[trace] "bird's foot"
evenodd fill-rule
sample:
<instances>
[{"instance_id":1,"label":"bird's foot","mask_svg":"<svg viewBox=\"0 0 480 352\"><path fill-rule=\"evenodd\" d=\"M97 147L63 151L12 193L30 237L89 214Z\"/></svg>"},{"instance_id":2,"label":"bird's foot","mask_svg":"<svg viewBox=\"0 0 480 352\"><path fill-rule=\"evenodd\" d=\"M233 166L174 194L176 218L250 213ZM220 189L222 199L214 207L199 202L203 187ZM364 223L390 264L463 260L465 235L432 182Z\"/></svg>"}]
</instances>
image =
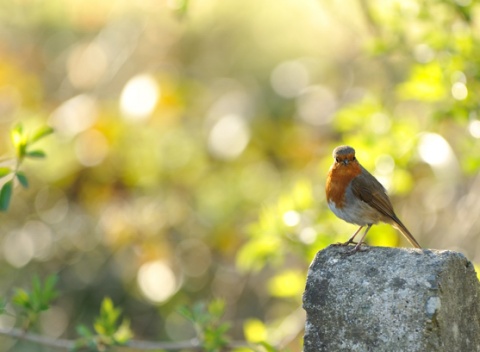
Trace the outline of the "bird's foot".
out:
<instances>
[{"instance_id":1,"label":"bird's foot","mask_svg":"<svg viewBox=\"0 0 480 352\"><path fill-rule=\"evenodd\" d=\"M350 246L348 245L353 244L357 245L357 242L356 242L352 240L349 240L345 242L338 242L331 245L336 246Z\"/></svg>"},{"instance_id":2,"label":"bird's foot","mask_svg":"<svg viewBox=\"0 0 480 352\"><path fill-rule=\"evenodd\" d=\"M358 252L364 252L369 250L369 248L365 248L365 246L362 247L363 242L361 243L357 243L355 247L349 250L342 254L345 256L350 256Z\"/></svg>"}]
</instances>

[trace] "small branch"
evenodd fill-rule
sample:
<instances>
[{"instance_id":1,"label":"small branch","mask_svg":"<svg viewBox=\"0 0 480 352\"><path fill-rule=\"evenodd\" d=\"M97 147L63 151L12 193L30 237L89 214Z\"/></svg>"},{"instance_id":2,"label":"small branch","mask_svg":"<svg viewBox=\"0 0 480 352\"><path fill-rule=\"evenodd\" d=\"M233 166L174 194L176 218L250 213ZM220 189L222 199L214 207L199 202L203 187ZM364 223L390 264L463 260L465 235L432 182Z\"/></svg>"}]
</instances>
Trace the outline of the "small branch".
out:
<instances>
[{"instance_id":1,"label":"small branch","mask_svg":"<svg viewBox=\"0 0 480 352\"><path fill-rule=\"evenodd\" d=\"M117 346L126 349L131 349L147 351L150 350L161 350L174 351L186 349L192 349L198 351L204 351L198 339L195 338L190 340L175 342L162 342L142 341L138 341L132 340L122 346ZM252 344L244 341L232 341L228 346L228 348L248 347L252 348Z\"/></svg>"},{"instance_id":2,"label":"small branch","mask_svg":"<svg viewBox=\"0 0 480 352\"><path fill-rule=\"evenodd\" d=\"M16 339L21 340L27 341L41 345L61 349L68 350L74 348L74 341L63 339L56 339L41 335L33 333L27 332L21 329L11 328L13 329L3 328L0 327L0 335L8 336Z\"/></svg>"},{"instance_id":3,"label":"small branch","mask_svg":"<svg viewBox=\"0 0 480 352\"><path fill-rule=\"evenodd\" d=\"M201 345L197 338L189 340L176 342L164 342L142 341L138 341L132 340L128 342L124 345L120 346L128 349L133 349L146 351L153 350L166 350L173 351L185 349L189 349L188 348L196 350L201 351Z\"/></svg>"},{"instance_id":4,"label":"small branch","mask_svg":"<svg viewBox=\"0 0 480 352\"><path fill-rule=\"evenodd\" d=\"M25 331L21 329L14 328L10 329L0 327L0 335L7 336L15 339L32 342L44 346L64 350L72 350L75 346L75 340L59 339L53 338ZM194 338L189 340L174 342L166 342L140 341L132 340L121 346L115 346L121 349L132 349L145 351L158 350L176 351L186 349L192 349L200 352L202 348L198 339ZM234 341L230 343L229 347L252 347L252 345L244 341Z\"/></svg>"}]
</instances>

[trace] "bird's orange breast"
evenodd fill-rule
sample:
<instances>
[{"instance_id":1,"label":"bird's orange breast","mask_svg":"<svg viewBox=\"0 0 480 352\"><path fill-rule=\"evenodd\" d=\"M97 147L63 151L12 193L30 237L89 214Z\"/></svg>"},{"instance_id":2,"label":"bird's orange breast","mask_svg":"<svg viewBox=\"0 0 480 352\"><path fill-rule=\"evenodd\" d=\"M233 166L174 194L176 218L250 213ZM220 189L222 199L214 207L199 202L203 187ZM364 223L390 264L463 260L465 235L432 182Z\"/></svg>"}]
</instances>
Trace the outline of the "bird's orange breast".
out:
<instances>
[{"instance_id":1,"label":"bird's orange breast","mask_svg":"<svg viewBox=\"0 0 480 352\"><path fill-rule=\"evenodd\" d=\"M327 177L326 186L326 196L328 202L333 202L336 207L343 207L345 204L345 196L346 190L351 181L361 173L360 165L357 162L353 163L353 162L347 165L339 164L335 163L330 169Z\"/></svg>"}]
</instances>

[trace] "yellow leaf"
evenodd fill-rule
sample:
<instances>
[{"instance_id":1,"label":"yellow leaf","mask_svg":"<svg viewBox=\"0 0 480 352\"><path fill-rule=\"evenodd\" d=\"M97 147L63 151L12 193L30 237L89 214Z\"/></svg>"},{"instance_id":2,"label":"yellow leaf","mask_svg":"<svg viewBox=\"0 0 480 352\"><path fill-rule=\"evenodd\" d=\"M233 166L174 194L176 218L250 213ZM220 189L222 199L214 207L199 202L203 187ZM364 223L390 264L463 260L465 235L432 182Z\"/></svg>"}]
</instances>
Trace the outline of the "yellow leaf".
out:
<instances>
[{"instance_id":1,"label":"yellow leaf","mask_svg":"<svg viewBox=\"0 0 480 352\"><path fill-rule=\"evenodd\" d=\"M446 88L445 88L443 71L442 67L437 63L434 62L429 64L414 66L411 73L410 79L399 86L397 90L398 96L402 99L407 100L411 99L428 102L432 102L441 100L445 98L447 94Z\"/></svg>"},{"instance_id":2,"label":"yellow leaf","mask_svg":"<svg viewBox=\"0 0 480 352\"><path fill-rule=\"evenodd\" d=\"M244 334L246 338L247 341L255 343L263 341L265 341L267 337L267 330L265 324L261 321L257 319L248 319L244 324Z\"/></svg>"},{"instance_id":3,"label":"yellow leaf","mask_svg":"<svg viewBox=\"0 0 480 352\"><path fill-rule=\"evenodd\" d=\"M306 275L304 272L296 270L287 270L274 277L269 281L268 286L269 291L271 295L278 297L289 297L300 296L303 291L305 287Z\"/></svg>"},{"instance_id":4,"label":"yellow leaf","mask_svg":"<svg viewBox=\"0 0 480 352\"><path fill-rule=\"evenodd\" d=\"M243 270L258 270L262 269L267 261L271 262L279 254L281 243L279 238L272 236L266 236L258 239L253 239L244 245L237 255L236 259L238 267Z\"/></svg>"}]
</instances>

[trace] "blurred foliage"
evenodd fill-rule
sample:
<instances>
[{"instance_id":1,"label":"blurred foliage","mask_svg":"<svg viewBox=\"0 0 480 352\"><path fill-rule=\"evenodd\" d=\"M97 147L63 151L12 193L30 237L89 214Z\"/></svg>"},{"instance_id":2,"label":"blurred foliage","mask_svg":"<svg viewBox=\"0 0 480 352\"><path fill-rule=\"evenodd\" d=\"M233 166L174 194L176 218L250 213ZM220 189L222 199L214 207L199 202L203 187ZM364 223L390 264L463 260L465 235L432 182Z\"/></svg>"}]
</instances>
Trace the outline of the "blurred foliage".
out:
<instances>
[{"instance_id":1,"label":"blurred foliage","mask_svg":"<svg viewBox=\"0 0 480 352\"><path fill-rule=\"evenodd\" d=\"M87 348L97 351L102 351L109 347L119 345L123 345L133 337L130 328L129 321L125 319L119 324L119 320L121 313L121 309L114 307L112 300L108 297L105 297L102 302L99 316L95 319L94 326L95 333L84 325L80 325L77 327L77 331L81 338L75 341L75 350L80 350Z\"/></svg>"},{"instance_id":2,"label":"blurred foliage","mask_svg":"<svg viewBox=\"0 0 480 352\"><path fill-rule=\"evenodd\" d=\"M27 188L29 184L28 179L24 172L19 169L25 158L41 158L45 157L45 153L41 149L31 150L31 146L44 137L52 133L53 129L49 127L43 127L39 129L30 137L25 132L21 123L20 123L11 130L11 137L13 145L15 149L16 156L15 165L12 167L5 166L0 168L0 178L4 182L0 189L0 211L5 211L8 209L12 195L14 181L18 181L22 187Z\"/></svg>"},{"instance_id":3,"label":"blurred foliage","mask_svg":"<svg viewBox=\"0 0 480 352\"><path fill-rule=\"evenodd\" d=\"M48 309L52 300L56 298L58 294L54 287L56 283L57 279L55 276L51 276L46 279L44 284L42 285L38 276L33 277L33 286L30 292L21 288L17 289L12 299L12 303L21 310L20 315L25 316L25 322L22 324L25 329L36 322L41 312Z\"/></svg>"},{"instance_id":4,"label":"blurred foliage","mask_svg":"<svg viewBox=\"0 0 480 352\"><path fill-rule=\"evenodd\" d=\"M480 5L473 1L413 0L340 2L336 1L217 1L173 0L128 2L66 0L41 3L10 1L0 2L0 140L2 188L0 205L9 212L0 214L1 298L13 287L27 287L35 274L44 277L57 272L60 295L49 310L38 313L39 331L49 336L71 338L77 325L93 322L105 296L120 304L136 339L185 341L196 336L195 329L178 314L177 306L193 306L199 301L220 298L225 302L225 319L231 323L229 334L233 340L262 338L281 350L300 351L303 320L301 309L302 280L315 253L332 242L345 241L356 228L336 218L326 207L323 187L335 145L352 144L361 163L383 182L391 195L397 214L424 247L459 250L479 263L480 125L479 109L480 79ZM373 245L406 245L399 233L387 226L374 226L366 239ZM2 337L0 343L6 351L30 351L27 345ZM56 132L41 140L17 127L19 122L41 136L47 123ZM20 326L20 316L1 315L0 326ZM17 185L29 186L8 202ZM46 153L50 156L39 163L29 161ZM21 170L15 165L23 157ZM15 129L11 146L10 129Z\"/></svg>"},{"instance_id":5,"label":"blurred foliage","mask_svg":"<svg viewBox=\"0 0 480 352\"><path fill-rule=\"evenodd\" d=\"M230 328L230 324L225 322L220 322L225 310L225 302L221 300L214 300L208 304L201 302L196 303L191 309L185 306L179 307L179 312L187 319L194 324L195 328L202 350L206 352L219 352L224 350L229 345L229 341L226 335Z\"/></svg>"}]
</instances>

